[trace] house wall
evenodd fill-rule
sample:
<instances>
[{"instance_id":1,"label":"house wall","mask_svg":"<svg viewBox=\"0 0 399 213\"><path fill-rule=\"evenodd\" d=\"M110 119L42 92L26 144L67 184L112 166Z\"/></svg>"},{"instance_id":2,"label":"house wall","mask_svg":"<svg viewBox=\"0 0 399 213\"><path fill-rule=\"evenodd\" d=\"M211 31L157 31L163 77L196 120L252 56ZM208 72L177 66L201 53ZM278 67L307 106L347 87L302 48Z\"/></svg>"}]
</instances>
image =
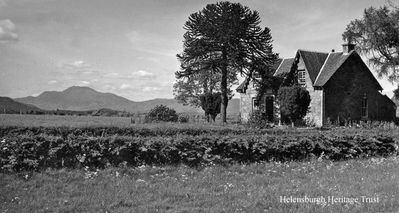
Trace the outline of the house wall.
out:
<instances>
[{"instance_id":1,"label":"house wall","mask_svg":"<svg viewBox=\"0 0 399 213\"><path fill-rule=\"evenodd\" d=\"M246 123L249 119L253 111L252 100L252 98L256 97L256 91L253 85L253 82L250 82L246 91L246 93L240 93L240 112L241 122Z\"/></svg>"},{"instance_id":2,"label":"house wall","mask_svg":"<svg viewBox=\"0 0 399 213\"><path fill-rule=\"evenodd\" d=\"M307 114L304 119L315 125L319 127L323 125L323 106L322 102L323 102L324 93L322 89L315 89L311 80L308 72L302 59L301 57L296 68L299 70L305 69L306 72L305 77L306 82L305 87L307 91L308 91L311 98L311 101L309 105L309 109Z\"/></svg>"},{"instance_id":3,"label":"house wall","mask_svg":"<svg viewBox=\"0 0 399 213\"><path fill-rule=\"evenodd\" d=\"M364 95L367 94L368 110L368 119L373 120L394 120L394 106L390 103L381 95L375 82L367 67L358 55L352 54L330 79L324 87L325 95L325 115L331 122L349 120L361 120L362 102Z\"/></svg>"}]
</instances>

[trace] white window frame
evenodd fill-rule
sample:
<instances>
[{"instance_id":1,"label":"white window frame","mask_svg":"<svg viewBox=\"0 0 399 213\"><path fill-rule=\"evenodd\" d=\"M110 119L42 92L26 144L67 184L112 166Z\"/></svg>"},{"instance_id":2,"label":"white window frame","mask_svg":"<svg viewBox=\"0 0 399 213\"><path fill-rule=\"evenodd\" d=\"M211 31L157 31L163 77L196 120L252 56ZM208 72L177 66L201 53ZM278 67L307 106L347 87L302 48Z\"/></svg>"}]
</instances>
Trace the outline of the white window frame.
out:
<instances>
[{"instance_id":1,"label":"white window frame","mask_svg":"<svg viewBox=\"0 0 399 213\"><path fill-rule=\"evenodd\" d=\"M305 69L300 69L302 70L298 70L297 75L298 79L296 80L298 80L298 84L304 86L306 86L306 73Z\"/></svg>"}]
</instances>

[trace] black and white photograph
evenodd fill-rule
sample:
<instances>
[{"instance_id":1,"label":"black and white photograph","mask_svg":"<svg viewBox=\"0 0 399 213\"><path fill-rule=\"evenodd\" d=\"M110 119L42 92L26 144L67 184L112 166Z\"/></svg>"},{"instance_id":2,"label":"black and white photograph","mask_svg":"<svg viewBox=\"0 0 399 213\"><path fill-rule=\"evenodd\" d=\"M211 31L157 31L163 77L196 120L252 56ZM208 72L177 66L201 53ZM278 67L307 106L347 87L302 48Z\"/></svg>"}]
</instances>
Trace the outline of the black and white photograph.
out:
<instances>
[{"instance_id":1,"label":"black and white photograph","mask_svg":"<svg viewBox=\"0 0 399 213\"><path fill-rule=\"evenodd\" d=\"M269 212L274 213L399 212L399 0L112 0L0 0L0 213L67 212L91 213L158 212L177 213L190 212Z\"/></svg>"}]
</instances>

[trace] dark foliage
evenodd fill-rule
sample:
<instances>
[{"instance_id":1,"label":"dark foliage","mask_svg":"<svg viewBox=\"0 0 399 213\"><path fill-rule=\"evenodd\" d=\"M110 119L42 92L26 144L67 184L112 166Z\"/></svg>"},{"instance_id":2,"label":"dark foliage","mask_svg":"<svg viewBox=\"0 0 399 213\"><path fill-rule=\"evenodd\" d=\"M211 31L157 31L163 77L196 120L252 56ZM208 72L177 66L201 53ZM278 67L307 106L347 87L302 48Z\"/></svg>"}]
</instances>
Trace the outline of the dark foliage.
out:
<instances>
[{"instance_id":1,"label":"dark foliage","mask_svg":"<svg viewBox=\"0 0 399 213\"><path fill-rule=\"evenodd\" d=\"M265 128L270 127L270 123L267 121L267 117L266 116L262 111L258 110L257 110L253 112L248 120L247 124L249 127L256 128Z\"/></svg>"},{"instance_id":2,"label":"dark foliage","mask_svg":"<svg viewBox=\"0 0 399 213\"><path fill-rule=\"evenodd\" d=\"M398 88L394 90L394 98L399 101L399 86L398 84ZM398 105L398 107L399 107L399 106Z\"/></svg>"},{"instance_id":3,"label":"dark foliage","mask_svg":"<svg viewBox=\"0 0 399 213\"><path fill-rule=\"evenodd\" d=\"M309 92L305 89L299 86L292 86L290 87L281 87L278 92L278 99L280 107L281 116L287 118L293 123L298 120L302 119L306 114L308 110L311 99L310 98Z\"/></svg>"},{"instance_id":4,"label":"dark foliage","mask_svg":"<svg viewBox=\"0 0 399 213\"><path fill-rule=\"evenodd\" d=\"M220 112L221 107L221 97L220 93L207 93L200 96L200 100L202 109L205 111L205 116L207 117L208 123L209 121L209 116L211 117L214 122L216 117Z\"/></svg>"},{"instance_id":5,"label":"dark foliage","mask_svg":"<svg viewBox=\"0 0 399 213\"><path fill-rule=\"evenodd\" d=\"M43 170L47 168L80 168L88 166L93 169L120 165L137 166L145 164L152 165L167 165L184 164L195 167L210 164L249 163L275 160L279 161L302 160L312 158L324 157L333 160L378 156L385 156L396 154L398 149L397 142L390 136L386 134L377 134L366 131L361 134L353 134L353 132L311 132L275 135L270 134L213 135L209 134L195 135L182 134L167 136L161 134L146 137L136 136L119 136L115 135L101 136L89 136L75 129L74 134L60 135L44 134L40 131L34 132L28 131L18 134L12 133L12 129L4 130L0 138L0 172L12 171ZM4 134L4 131L10 132L10 134Z\"/></svg>"},{"instance_id":6,"label":"dark foliage","mask_svg":"<svg viewBox=\"0 0 399 213\"><path fill-rule=\"evenodd\" d=\"M189 20L185 23L184 28L186 32L184 35L184 48L183 52L177 56L181 63L181 71L176 72L176 77L181 78L185 76L190 76L204 70L210 70L217 75L220 75L221 109L222 122L226 122L226 111L228 99L229 78L236 79L237 73L239 73L251 78L253 71L258 70L261 65L272 66L277 58L277 54L273 53L271 44L272 40L269 28L262 29L260 26L260 18L257 11L252 11L247 7L243 6L239 3L221 2L214 4L209 4L199 12L194 13L189 16Z\"/></svg>"},{"instance_id":7,"label":"dark foliage","mask_svg":"<svg viewBox=\"0 0 399 213\"><path fill-rule=\"evenodd\" d=\"M158 122L162 121L167 122L175 122L178 120L178 116L175 110L163 105L158 105L151 109L150 111L146 116L145 118L147 122Z\"/></svg>"}]
</instances>

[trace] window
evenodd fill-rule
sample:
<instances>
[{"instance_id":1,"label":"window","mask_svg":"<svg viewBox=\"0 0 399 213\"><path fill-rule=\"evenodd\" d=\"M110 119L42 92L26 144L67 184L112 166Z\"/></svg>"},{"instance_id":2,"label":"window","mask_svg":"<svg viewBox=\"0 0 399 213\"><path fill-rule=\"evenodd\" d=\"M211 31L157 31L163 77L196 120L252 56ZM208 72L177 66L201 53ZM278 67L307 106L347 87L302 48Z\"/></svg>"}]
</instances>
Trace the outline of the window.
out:
<instances>
[{"instance_id":1,"label":"window","mask_svg":"<svg viewBox=\"0 0 399 213\"><path fill-rule=\"evenodd\" d=\"M304 86L306 85L306 81L305 78L306 74L305 70L298 70L298 81L299 85Z\"/></svg>"},{"instance_id":2,"label":"window","mask_svg":"<svg viewBox=\"0 0 399 213\"><path fill-rule=\"evenodd\" d=\"M253 112L259 109L259 102L256 98L255 96L253 99L252 97L252 110Z\"/></svg>"},{"instance_id":3,"label":"window","mask_svg":"<svg viewBox=\"0 0 399 213\"><path fill-rule=\"evenodd\" d=\"M361 114L362 118L367 118L368 116L368 101L367 96L365 93L362 99L362 101Z\"/></svg>"}]
</instances>

